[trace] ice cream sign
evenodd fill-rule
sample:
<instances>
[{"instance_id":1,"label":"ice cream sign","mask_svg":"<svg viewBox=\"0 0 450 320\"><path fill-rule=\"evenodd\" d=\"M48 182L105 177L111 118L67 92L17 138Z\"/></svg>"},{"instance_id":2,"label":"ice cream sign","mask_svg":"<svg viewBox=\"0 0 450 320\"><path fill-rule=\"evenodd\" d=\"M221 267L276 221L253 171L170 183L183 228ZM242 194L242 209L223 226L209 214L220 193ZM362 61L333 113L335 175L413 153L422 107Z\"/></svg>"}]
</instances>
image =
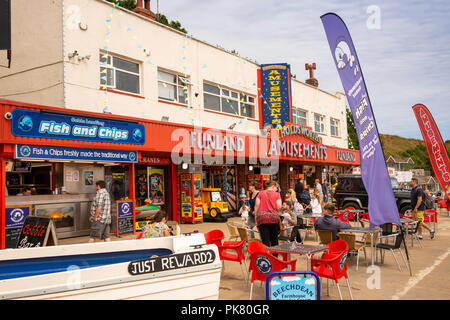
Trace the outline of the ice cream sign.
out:
<instances>
[{"instance_id":1,"label":"ice cream sign","mask_svg":"<svg viewBox=\"0 0 450 320\"><path fill-rule=\"evenodd\" d=\"M52 113L20 109L14 109L12 113L12 123L11 130L14 135L24 137L75 140L132 144L145 144L145 129L144 125L138 123L86 117L75 115L56 113Z\"/></svg>"}]
</instances>

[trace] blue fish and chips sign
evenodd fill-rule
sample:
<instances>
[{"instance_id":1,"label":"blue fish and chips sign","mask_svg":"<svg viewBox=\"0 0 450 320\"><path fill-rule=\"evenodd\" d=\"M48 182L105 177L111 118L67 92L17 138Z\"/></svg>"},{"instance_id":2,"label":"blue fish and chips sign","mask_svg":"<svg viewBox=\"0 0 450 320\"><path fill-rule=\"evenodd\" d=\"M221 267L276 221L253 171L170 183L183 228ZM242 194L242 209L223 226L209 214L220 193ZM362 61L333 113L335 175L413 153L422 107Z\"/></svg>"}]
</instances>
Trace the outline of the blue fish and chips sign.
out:
<instances>
[{"instance_id":1,"label":"blue fish and chips sign","mask_svg":"<svg viewBox=\"0 0 450 320\"><path fill-rule=\"evenodd\" d=\"M315 273L307 271L295 271L293 272L274 272L269 275L266 282L266 300L320 300L320 282L319 277Z\"/></svg>"},{"instance_id":2,"label":"blue fish and chips sign","mask_svg":"<svg viewBox=\"0 0 450 320\"><path fill-rule=\"evenodd\" d=\"M261 65L260 74L261 91L260 94L260 128L283 128L287 122L291 122L292 115L291 108L291 82L290 65L285 63L278 64L265 64Z\"/></svg>"},{"instance_id":3,"label":"blue fish and chips sign","mask_svg":"<svg viewBox=\"0 0 450 320\"><path fill-rule=\"evenodd\" d=\"M11 130L13 135L21 137L42 138L102 142L124 144L144 145L145 141L145 128L143 124L98 118L86 117L76 115L64 114L21 109L14 109L12 113L12 123Z\"/></svg>"}]
</instances>

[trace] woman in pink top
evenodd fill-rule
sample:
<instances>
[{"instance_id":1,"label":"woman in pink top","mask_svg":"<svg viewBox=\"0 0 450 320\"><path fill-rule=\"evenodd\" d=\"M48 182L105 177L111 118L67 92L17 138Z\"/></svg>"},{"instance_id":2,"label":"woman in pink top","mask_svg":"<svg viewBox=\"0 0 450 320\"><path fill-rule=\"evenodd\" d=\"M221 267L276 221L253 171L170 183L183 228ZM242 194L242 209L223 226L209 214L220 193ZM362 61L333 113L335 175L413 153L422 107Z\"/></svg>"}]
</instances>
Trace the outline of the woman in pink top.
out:
<instances>
[{"instance_id":1,"label":"woman in pink top","mask_svg":"<svg viewBox=\"0 0 450 320\"><path fill-rule=\"evenodd\" d=\"M255 210L256 221L262 242L269 247L272 246L278 245L278 240L280 216L279 212L282 206L282 202L280 194L276 191L278 184L274 181L269 181L266 186L265 190L259 193L256 199Z\"/></svg>"}]
</instances>

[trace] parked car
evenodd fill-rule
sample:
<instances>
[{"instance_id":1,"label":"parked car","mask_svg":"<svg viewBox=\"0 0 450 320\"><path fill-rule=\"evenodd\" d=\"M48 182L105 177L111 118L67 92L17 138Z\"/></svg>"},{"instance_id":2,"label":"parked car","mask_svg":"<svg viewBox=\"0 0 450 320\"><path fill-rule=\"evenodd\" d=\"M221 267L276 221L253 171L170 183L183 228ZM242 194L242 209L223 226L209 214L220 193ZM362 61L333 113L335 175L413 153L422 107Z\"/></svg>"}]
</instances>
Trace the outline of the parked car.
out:
<instances>
[{"instance_id":1,"label":"parked car","mask_svg":"<svg viewBox=\"0 0 450 320\"><path fill-rule=\"evenodd\" d=\"M351 174L340 174L338 177L338 183L334 195L338 209L343 209L349 207L353 207L356 209L368 210L368 195L364 186L361 175ZM410 192L406 192L402 190L396 178L391 177L391 182L399 213L404 214L411 210L410 196Z\"/></svg>"}]
</instances>

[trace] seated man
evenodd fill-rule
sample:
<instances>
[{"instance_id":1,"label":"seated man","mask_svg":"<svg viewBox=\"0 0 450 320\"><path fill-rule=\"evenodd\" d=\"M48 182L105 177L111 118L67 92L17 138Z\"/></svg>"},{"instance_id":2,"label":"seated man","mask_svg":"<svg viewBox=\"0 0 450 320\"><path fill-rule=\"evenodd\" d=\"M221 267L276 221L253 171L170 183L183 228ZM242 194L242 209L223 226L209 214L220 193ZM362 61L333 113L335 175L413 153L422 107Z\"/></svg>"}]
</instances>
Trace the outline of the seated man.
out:
<instances>
[{"instance_id":1,"label":"seated man","mask_svg":"<svg viewBox=\"0 0 450 320\"><path fill-rule=\"evenodd\" d=\"M327 203L324 207L323 217L317 219L314 225L316 230L323 230L332 231L332 237L333 241L338 240L337 233L342 229L348 229L352 226L348 223L344 223L332 215L335 213L335 205L331 203Z\"/></svg>"}]
</instances>

